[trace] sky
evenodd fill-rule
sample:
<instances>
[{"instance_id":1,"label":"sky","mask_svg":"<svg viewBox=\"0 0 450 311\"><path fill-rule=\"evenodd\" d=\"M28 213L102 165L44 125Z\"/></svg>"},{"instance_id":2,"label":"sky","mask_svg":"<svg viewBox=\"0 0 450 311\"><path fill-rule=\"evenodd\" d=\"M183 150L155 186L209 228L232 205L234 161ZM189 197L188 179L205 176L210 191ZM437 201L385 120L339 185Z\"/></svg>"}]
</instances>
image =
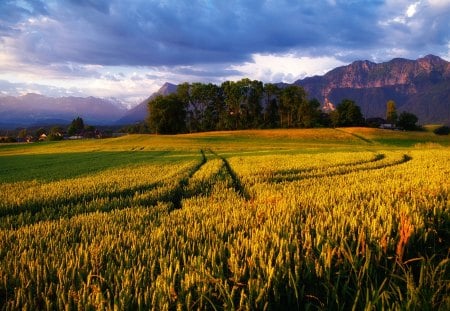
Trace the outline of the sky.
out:
<instances>
[{"instance_id":1,"label":"sky","mask_svg":"<svg viewBox=\"0 0 450 311\"><path fill-rule=\"evenodd\" d=\"M308 76L321 75L334 68L359 60L382 62L398 57L416 59L431 53L450 61L450 0L273 0L0 0L0 94L17 96L32 92L50 96L92 96L117 99L129 107L136 105L161 87L164 83L201 82L221 83L227 80L238 80L245 77L266 82L292 82Z\"/></svg>"}]
</instances>

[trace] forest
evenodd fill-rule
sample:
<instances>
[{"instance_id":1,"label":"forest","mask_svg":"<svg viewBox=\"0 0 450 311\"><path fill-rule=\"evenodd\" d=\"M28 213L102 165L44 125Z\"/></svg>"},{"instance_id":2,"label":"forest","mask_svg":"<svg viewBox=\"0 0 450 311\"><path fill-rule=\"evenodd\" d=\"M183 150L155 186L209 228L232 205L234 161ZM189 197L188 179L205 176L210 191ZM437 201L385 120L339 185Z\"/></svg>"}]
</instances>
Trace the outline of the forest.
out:
<instances>
[{"instance_id":1,"label":"forest","mask_svg":"<svg viewBox=\"0 0 450 311\"><path fill-rule=\"evenodd\" d=\"M364 119L359 106L353 101L346 98L339 103L334 111L322 111L320 102L315 98L309 99L305 90L301 86L264 83L259 81L246 78L238 81L225 81L220 86L210 83L184 83L179 85L176 93L164 96L160 95L152 99L149 103L149 114L147 122L149 128L152 133L169 134L212 131L217 130L231 130L269 128L305 128L339 126L358 126L364 124Z\"/></svg>"}]
</instances>

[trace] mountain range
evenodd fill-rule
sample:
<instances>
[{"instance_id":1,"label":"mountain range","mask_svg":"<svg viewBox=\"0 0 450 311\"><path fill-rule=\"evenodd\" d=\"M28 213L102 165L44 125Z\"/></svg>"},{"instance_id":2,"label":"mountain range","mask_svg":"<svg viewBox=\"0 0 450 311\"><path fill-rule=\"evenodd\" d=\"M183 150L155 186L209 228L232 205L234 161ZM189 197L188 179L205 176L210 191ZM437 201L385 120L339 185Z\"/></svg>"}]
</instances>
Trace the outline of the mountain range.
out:
<instances>
[{"instance_id":1,"label":"mountain range","mask_svg":"<svg viewBox=\"0 0 450 311\"><path fill-rule=\"evenodd\" d=\"M365 118L385 117L386 105L387 101L394 100L398 111L407 111L417 115L421 124L434 123L450 124L450 63L434 55L429 55L415 60L396 58L388 62L378 63L367 61L356 61L346 66L338 67L321 76L314 76L299 80L293 83L304 87L310 98L317 98L323 105L322 110L331 110L344 99L354 100L361 109ZM119 102L110 99L71 97L52 98L36 94L28 94L16 97L10 96L0 96L0 128L53 124L69 124L74 117L81 116L87 124L102 125L114 125L130 124L142 121L147 117L147 110L148 102L158 95L167 95L176 91L177 86L166 82L158 91L130 110L126 110Z\"/></svg>"},{"instance_id":2,"label":"mountain range","mask_svg":"<svg viewBox=\"0 0 450 311\"><path fill-rule=\"evenodd\" d=\"M0 128L27 127L37 125L69 124L76 116L81 116L87 124L104 125L108 125L123 116L127 111L118 101L103 99L92 97L64 97L54 98L32 93L28 94L16 97L12 96L4 96L0 97Z\"/></svg>"},{"instance_id":3,"label":"mountain range","mask_svg":"<svg viewBox=\"0 0 450 311\"><path fill-rule=\"evenodd\" d=\"M394 100L398 111L407 111L417 115L421 124L432 123L450 123L450 63L434 55L428 55L415 60L396 58L384 63L375 63L368 61L356 61L349 65L336 68L321 76L309 77L295 82L294 84L304 87L310 98L316 97L322 103L325 110L331 110L344 99L354 100L361 110L365 118L378 117L385 117L386 105L387 101Z\"/></svg>"}]
</instances>

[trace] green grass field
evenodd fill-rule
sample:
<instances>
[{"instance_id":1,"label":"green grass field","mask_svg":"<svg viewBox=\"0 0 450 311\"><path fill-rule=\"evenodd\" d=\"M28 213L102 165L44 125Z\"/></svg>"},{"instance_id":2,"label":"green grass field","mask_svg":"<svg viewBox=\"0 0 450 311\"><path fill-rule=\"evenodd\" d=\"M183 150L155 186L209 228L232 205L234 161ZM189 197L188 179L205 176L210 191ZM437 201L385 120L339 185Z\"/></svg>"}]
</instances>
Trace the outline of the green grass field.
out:
<instances>
[{"instance_id":1,"label":"green grass field","mask_svg":"<svg viewBox=\"0 0 450 311\"><path fill-rule=\"evenodd\" d=\"M399 309L406 310L450 310L450 209L449 200L450 138L437 136L430 132L406 132L361 128L335 129L287 130L260 130L204 133L169 136L133 135L112 139L2 145L0 150L0 304L3 310L67 309L170 310L323 310Z\"/></svg>"}]
</instances>

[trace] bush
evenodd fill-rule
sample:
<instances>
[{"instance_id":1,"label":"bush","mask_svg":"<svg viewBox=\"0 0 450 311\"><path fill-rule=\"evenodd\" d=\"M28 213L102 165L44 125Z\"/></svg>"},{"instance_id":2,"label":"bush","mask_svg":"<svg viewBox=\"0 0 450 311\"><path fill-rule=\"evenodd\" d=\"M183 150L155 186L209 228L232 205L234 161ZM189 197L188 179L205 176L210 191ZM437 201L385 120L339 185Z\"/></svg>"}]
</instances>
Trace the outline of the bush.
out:
<instances>
[{"instance_id":1,"label":"bush","mask_svg":"<svg viewBox=\"0 0 450 311\"><path fill-rule=\"evenodd\" d=\"M417 116L411 113L407 112L402 112L398 118L397 126L405 130L417 130L418 128L416 124L418 121L418 120Z\"/></svg>"},{"instance_id":2,"label":"bush","mask_svg":"<svg viewBox=\"0 0 450 311\"><path fill-rule=\"evenodd\" d=\"M55 134L52 134L48 135L47 139L50 141L58 141L63 140L64 136L63 138L63 135L59 134L61 135Z\"/></svg>"},{"instance_id":3,"label":"bush","mask_svg":"<svg viewBox=\"0 0 450 311\"><path fill-rule=\"evenodd\" d=\"M449 135L450 133L450 127L448 126L441 126L433 130L433 134L434 133L437 135Z\"/></svg>"},{"instance_id":4,"label":"bush","mask_svg":"<svg viewBox=\"0 0 450 311\"><path fill-rule=\"evenodd\" d=\"M7 136L9 137L0 137L0 143L13 143L18 141L15 138L11 137Z\"/></svg>"}]
</instances>

